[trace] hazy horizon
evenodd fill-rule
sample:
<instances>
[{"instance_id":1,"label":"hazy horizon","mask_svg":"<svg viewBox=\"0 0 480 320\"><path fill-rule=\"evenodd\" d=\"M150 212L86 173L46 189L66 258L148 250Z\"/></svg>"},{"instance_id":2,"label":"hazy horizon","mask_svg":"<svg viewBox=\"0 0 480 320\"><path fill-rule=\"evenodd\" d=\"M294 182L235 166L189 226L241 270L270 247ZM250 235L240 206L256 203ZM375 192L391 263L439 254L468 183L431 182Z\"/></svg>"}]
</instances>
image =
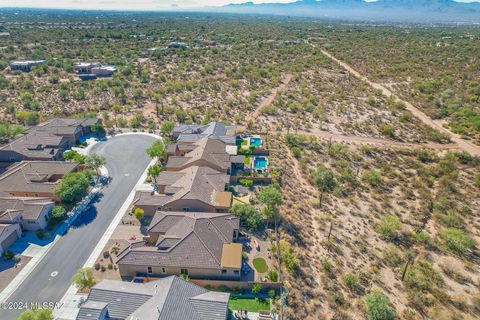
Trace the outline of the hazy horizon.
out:
<instances>
[{"instance_id":1,"label":"hazy horizon","mask_svg":"<svg viewBox=\"0 0 480 320\"><path fill-rule=\"evenodd\" d=\"M18 0L14 2L11 0L0 0L0 8L33 8L70 9L115 10L159 10L185 8L198 8L212 6L221 6L229 4L237 4L244 3L251 0L137 0L139 1L131 0L120 1L116 0L102 0L98 1L92 0L47 0L43 1L37 0ZM294 2L298 0L252 0L255 4L264 3L285 3ZM480 0L453 0L457 2L480 2ZM366 0L368 2L377 0Z\"/></svg>"}]
</instances>

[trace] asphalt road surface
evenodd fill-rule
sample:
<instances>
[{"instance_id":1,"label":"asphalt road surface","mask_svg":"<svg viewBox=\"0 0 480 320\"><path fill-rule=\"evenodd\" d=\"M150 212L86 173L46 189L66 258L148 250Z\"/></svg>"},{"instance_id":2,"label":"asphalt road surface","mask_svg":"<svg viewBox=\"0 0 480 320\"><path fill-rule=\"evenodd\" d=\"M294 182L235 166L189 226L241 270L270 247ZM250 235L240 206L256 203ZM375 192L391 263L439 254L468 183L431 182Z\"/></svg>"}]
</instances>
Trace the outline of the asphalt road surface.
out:
<instances>
[{"instance_id":1,"label":"asphalt road surface","mask_svg":"<svg viewBox=\"0 0 480 320\"><path fill-rule=\"evenodd\" d=\"M107 167L109 175L112 179L109 185L103 189L102 195L89 211L83 213L65 235L51 248L47 254L32 272L9 298L7 302L59 302L71 284L71 278L84 264L118 211L144 171L150 161L144 150L156 139L146 135L124 135L115 137L103 142L99 143L92 148L92 152L102 155L107 159ZM14 320L23 310L4 310L0 309L0 320Z\"/></svg>"}]
</instances>

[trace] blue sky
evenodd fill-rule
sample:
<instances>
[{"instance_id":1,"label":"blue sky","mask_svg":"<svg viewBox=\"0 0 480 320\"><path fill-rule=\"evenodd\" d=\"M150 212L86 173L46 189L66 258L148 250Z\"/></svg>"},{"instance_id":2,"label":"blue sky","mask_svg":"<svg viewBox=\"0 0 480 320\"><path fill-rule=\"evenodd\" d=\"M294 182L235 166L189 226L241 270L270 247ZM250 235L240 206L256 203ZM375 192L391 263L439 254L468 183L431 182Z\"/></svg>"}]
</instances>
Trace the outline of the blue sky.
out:
<instances>
[{"instance_id":1,"label":"blue sky","mask_svg":"<svg viewBox=\"0 0 480 320\"><path fill-rule=\"evenodd\" d=\"M24 7L59 8L86 9L107 9L130 10L140 10L149 9L154 10L167 9L173 6L183 7L186 8L206 6L218 6L230 3L242 3L250 0L0 0L0 7ZM256 3L287 2L292 2L296 0L252 0ZM480 0L456 0L460 2L479 2Z\"/></svg>"}]
</instances>

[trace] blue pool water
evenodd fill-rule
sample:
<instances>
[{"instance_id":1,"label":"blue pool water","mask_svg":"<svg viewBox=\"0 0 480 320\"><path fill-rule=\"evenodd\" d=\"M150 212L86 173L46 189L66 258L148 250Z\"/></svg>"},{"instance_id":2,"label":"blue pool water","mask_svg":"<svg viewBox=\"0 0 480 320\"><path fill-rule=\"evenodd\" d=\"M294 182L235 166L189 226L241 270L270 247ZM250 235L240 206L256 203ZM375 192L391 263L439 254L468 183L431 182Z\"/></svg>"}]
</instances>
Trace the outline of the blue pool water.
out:
<instances>
[{"instance_id":1,"label":"blue pool water","mask_svg":"<svg viewBox=\"0 0 480 320\"><path fill-rule=\"evenodd\" d=\"M260 147L262 144L262 140L259 138L252 137L251 139L250 137L250 145L252 145L256 147Z\"/></svg>"},{"instance_id":2,"label":"blue pool water","mask_svg":"<svg viewBox=\"0 0 480 320\"><path fill-rule=\"evenodd\" d=\"M267 167L267 159L263 157L257 157L259 158L255 158L254 163L254 169L266 169Z\"/></svg>"}]
</instances>

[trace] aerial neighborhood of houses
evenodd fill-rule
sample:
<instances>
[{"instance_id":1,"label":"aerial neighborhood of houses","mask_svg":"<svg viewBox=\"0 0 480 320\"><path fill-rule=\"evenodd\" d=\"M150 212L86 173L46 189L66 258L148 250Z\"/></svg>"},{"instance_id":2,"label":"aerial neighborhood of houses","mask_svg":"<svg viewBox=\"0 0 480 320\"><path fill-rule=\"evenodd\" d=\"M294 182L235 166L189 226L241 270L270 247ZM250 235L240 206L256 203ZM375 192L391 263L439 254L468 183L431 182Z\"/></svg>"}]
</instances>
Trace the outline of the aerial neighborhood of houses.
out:
<instances>
[{"instance_id":1,"label":"aerial neighborhood of houses","mask_svg":"<svg viewBox=\"0 0 480 320\"><path fill-rule=\"evenodd\" d=\"M248 204L251 190L255 184L269 184L271 180L268 164L268 152L260 135L237 134L235 126L214 122L204 125L178 124L167 137L155 141L163 146L164 156L158 161L162 169L134 192L133 200L118 226L118 230L128 230L120 240L116 231L92 269L97 282L76 308L76 319L151 319L145 315L157 314L156 319L227 319L230 310L235 312L235 317L241 318L242 306L230 307L230 290L250 292L256 285L255 294L266 297L276 294L281 287L277 276L267 276L267 270L276 272L269 241L247 233L240 216L231 212L235 204ZM71 216L73 208L57 190L66 176L84 172L86 167L75 147L86 145L87 138L105 134L101 120L94 118L53 118L30 128L24 133L12 139L0 147L0 163L2 170L0 177L0 252L6 254L23 233L34 232L41 238L47 230L55 230L53 212L60 204L67 209L66 218ZM274 319L275 315L264 301L263 312L250 314L254 319ZM97 64L75 64L75 70L80 74L90 74L99 68ZM231 288L223 292L211 291L204 288ZM255 259L265 266L260 269L254 265ZM130 230L137 231L136 235L130 235Z\"/></svg>"},{"instance_id":2,"label":"aerial neighborhood of houses","mask_svg":"<svg viewBox=\"0 0 480 320\"><path fill-rule=\"evenodd\" d=\"M46 229L53 206L61 200L55 192L56 187L65 175L81 170L81 164L71 161L62 161L64 152L73 146L81 139L91 133L93 127L100 126L100 121L96 119L62 119L56 118L31 128L24 134L0 147L0 167L3 172L0 176L0 253L6 251L21 235L21 230L34 231Z\"/></svg>"},{"instance_id":3,"label":"aerial neighborhood of houses","mask_svg":"<svg viewBox=\"0 0 480 320\"><path fill-rule=\"evenodd\" d=\"M153 189L137 190L129 212L141 212L146 231L139 237L126 238L126 245L116 249L116 256L113 260L120 279L133 281L129 283L105 280L94 286L80 310L78 319L93 319L82 316L95 309L98 314L107 314L116 319L135 319L139 315L154 311L154 303L163 305L159 319L226 319L230 294L204 290L198 286L235 288L249 291L255 283L261 283L266 291L277 291L280 287L278 279L268 280L256 272L247 257L269 257L267 245L256 245L253 251L250 245L250 239L242 234L240 218L230 212L233 203L243 199L234 195L245 195L247 188L237 182L245 177L258 178L261 183L270 182L266 161L247 161L256 147L261 155L257 158L266 159L269 152L262 147L262 139L258 136L236 136L236 127L217 122L206 125L179 125L174 127L170 137L174 141L166 146L166 156L163 162L163 171L156 176ZM158 301L156 287L160 290L167 290L160 299L165 299L165 295L177 296L177 286L183 287L179 301L183 301L180 314L175 306L167 305ZM138 295L142 292L147 296L134 304L131 299L120 305L115 298L128 292ZM268 305L263 312L249 315L256 319L273 319ZM95 269L101 269L104 260L101 256L95 265ZM185 284L178 276L191 282ZM257 163L255 169L249 163ZM148 299L156 302L148 304ZM255 147L249 147L252 142Z\"/></svg>"}]
</instances>

